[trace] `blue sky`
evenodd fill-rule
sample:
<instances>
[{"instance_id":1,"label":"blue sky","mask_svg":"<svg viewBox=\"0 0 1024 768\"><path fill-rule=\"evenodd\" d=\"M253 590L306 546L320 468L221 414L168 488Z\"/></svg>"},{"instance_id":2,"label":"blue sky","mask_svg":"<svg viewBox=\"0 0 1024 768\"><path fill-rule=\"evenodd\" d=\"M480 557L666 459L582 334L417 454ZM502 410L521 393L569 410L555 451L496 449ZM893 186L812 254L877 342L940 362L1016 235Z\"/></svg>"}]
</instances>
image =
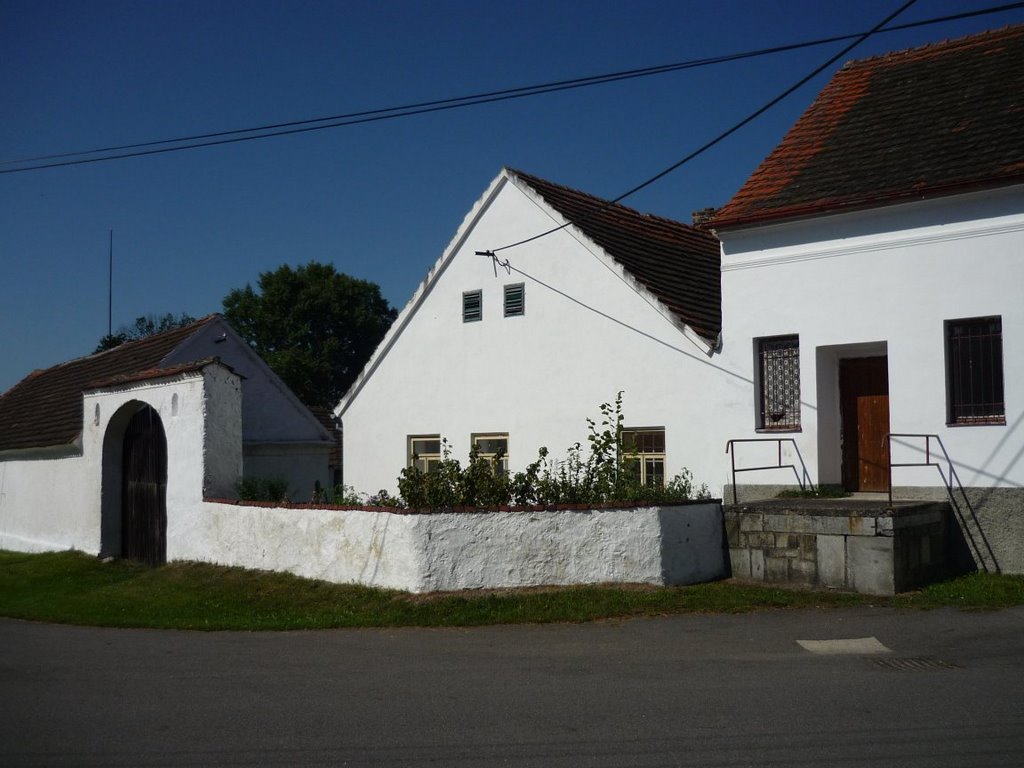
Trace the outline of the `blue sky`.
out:
<instances>
[{"instance_id":1,"label":"blue sky","mask_svg":"<svg viewBox=\"0 0 1024 768\"><path fill-rule=\"evenodd\" d=\"M338 270L379 283L387 300L400 309L451 238L463 217L503 164L605 197L614 197L674 162L757 108L843 47L837 43L790 53L567 92L364 125L142 158L0 175L0 392L31 371L89 353L107 329L107 231L114 229L114 328L146 314L219 312L224 294L285 263L332 262ZM137 2L0 0L0 161L350 112L749 50L869 29L899 5L897 0L838 2L779 0L536 2L428 2ZM691 210L725 203L828 80L823 74L763 117L692 163L625 202L635 208L689 222ZM1024 9L997 14L875 36L846 58L859 58L1024 21ZM986 6L973 0L920 0L897 21L907 22Z\"/></svg>"}]
</instances>

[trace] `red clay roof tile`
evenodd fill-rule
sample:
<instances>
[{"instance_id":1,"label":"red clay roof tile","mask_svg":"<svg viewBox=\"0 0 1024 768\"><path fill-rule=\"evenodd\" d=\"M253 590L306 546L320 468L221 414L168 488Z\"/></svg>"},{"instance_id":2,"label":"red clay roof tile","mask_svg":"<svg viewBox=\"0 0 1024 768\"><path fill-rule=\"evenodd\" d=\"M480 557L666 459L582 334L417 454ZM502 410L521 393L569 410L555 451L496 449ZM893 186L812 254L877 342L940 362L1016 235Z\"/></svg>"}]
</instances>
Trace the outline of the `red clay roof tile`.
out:
<instances>
[{"instance_id":1,"label":"red clay roof tile","mask_svg":"<svg viewBox=\"0 0 1024 768\"><path fill-rule=\"evenodd\" d=\"M720 209L709 226L720 230L768 220L778 220L844 209L870 207L916 198L1024 181L1024 24L846 64L727 205Z\"/></svg>"},{"instance_id":2,"label":"red clay roof tile","mask_svg":"<svg viewBox=\"0 0 1024 768\"><path fill-rule=\"evenodd\" d=\"M617 261L682 321L714 347L721 329L720 248L718 239L711 234L673 220L642 213L620 204L614 204L597 197L514 170L508 171L523 180L541 195L544 200Z\"/></svg>"},{"instance_id":3,"label":"red clay roof tile","mask_svg":"<svg viewBox=\"0 0 1024 768\"><path fill-rule=\"evenodd\" d=\"M212 314L184 327L123 344L110 350L69 361L44 370L35 370L0 396L0 451L66 445L74 442L82 430L82 390L94 382L121 380L141 372L159 368L162 361L185 340L219 315Z\"/></svg>"}]
</instances>

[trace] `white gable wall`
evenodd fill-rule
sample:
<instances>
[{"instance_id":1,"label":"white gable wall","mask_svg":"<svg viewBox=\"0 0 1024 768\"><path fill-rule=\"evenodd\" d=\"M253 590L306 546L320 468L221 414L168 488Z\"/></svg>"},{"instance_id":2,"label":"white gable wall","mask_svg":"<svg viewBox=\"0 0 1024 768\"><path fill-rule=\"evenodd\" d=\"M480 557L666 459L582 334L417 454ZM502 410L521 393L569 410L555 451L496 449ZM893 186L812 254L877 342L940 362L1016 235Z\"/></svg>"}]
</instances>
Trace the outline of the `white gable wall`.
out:
<instances>
[{"instance_id":1,"label":"white gable wall","mask_svg":"<svg viewBox=\"0 0 1024 768\"><path fill-rule=\"evenodd\" d=\"M539 446L547 446L557 458L575 441L587 445L586 417L597 418L600 403L613 401L617 391L623 390L626 426L666 428L666 471L670 476L687 465L700 481L711 482L721 468L720 447L710 447L707 439L714 416L704 405L718 378L706 350L679 329L676 319L595 246L566 230L498 254L530 277L494 266L490 258L474 254L532 236L561 224L531 190L524 191L501 175L468 218L422 291L407 306L361 380L339 408L345 431L345 482L363 492L396 491L396 478L407 460L407 435L438 434L449 439L454 457L465 463L473 433L508 432L510 469L517 472L536 459ZM525 283L525 316L503 318L503 288L513 283ZM462 319L462 293L483 289L483 321L465 323Z\"/></svg>"}]
</instances>

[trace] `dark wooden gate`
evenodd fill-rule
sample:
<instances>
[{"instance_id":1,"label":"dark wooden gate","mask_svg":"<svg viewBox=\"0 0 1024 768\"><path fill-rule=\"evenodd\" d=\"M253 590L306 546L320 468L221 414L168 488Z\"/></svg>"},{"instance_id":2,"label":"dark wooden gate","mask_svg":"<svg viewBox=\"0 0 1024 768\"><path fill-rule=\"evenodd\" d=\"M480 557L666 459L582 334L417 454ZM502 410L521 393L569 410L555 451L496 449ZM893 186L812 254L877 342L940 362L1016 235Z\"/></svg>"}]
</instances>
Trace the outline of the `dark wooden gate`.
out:
<instances>
[{"instance_id":1,"label":"dark wooden gate","mask_svg":"<svg viewBox=\"0 0 1024 768\"><path fill-rule=\"evenodd\" d=\"M842 432L842 464L844 489L854 491L888 491L889 484L887 435L889 431L889 409L887 356L845 359L840 361L840 389Z\"/></svg>"},{"instance_id":2,"label":"dark wooden gate","mask_svg":"<svg viewBox=\"0 0 1024 768\"><path fill-rule=\"evenodd\" d=\"M159 415L148 405L137 412L128 424L123 441L122 508L122 557L154 565L163 564L166 560L166 500L167 454L165 433Z\"/></svg>"}]
</instances>

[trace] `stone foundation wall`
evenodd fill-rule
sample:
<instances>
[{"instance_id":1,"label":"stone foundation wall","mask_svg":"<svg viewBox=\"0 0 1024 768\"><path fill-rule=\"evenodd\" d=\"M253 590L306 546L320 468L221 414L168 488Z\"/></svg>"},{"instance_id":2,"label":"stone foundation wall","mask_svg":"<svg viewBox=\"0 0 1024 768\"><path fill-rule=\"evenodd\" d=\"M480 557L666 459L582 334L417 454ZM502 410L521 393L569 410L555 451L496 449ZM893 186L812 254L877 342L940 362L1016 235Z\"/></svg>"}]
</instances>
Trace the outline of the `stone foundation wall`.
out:
<instances>
[{"instance_id":1,"label":"stone foundation wall","mask_svg":"<svg viewBox=\"0 0 1024 768\"><path fill-rule=\"evenodd\" d=\"M891 594L920 586L946 574L949 505L941 503L901 503L888 510L886 503L842 500L801 500L775 499L727 507L724 514L733 577L757 581L837 588L872 594Z\"/></svg>"},{"instance_id":2,"label":"stone foundation wall","mask_svg":"<svg viewBox=\"0 0 1024 768\"><path fill-rule=\"evenodd\" d=\"M957 491L953 494L960 508L960 515L954 514L949 521L950 546L948 556L951 567L960 572L973 569L995 571L1010 574L1024 574L1024 488L999 488L969 487L965 489L966 499ZM943 486L901 486L896 484L892 495L897 502L916 501L948 502L947 492ZM780 491L797 489L796 485L749 485L739 484L736 488L739 504L745 505L766 499L773 499ZM723 494L726 504L733 504L733 487L726 484Z\"/></svg>"}]
</instances>

